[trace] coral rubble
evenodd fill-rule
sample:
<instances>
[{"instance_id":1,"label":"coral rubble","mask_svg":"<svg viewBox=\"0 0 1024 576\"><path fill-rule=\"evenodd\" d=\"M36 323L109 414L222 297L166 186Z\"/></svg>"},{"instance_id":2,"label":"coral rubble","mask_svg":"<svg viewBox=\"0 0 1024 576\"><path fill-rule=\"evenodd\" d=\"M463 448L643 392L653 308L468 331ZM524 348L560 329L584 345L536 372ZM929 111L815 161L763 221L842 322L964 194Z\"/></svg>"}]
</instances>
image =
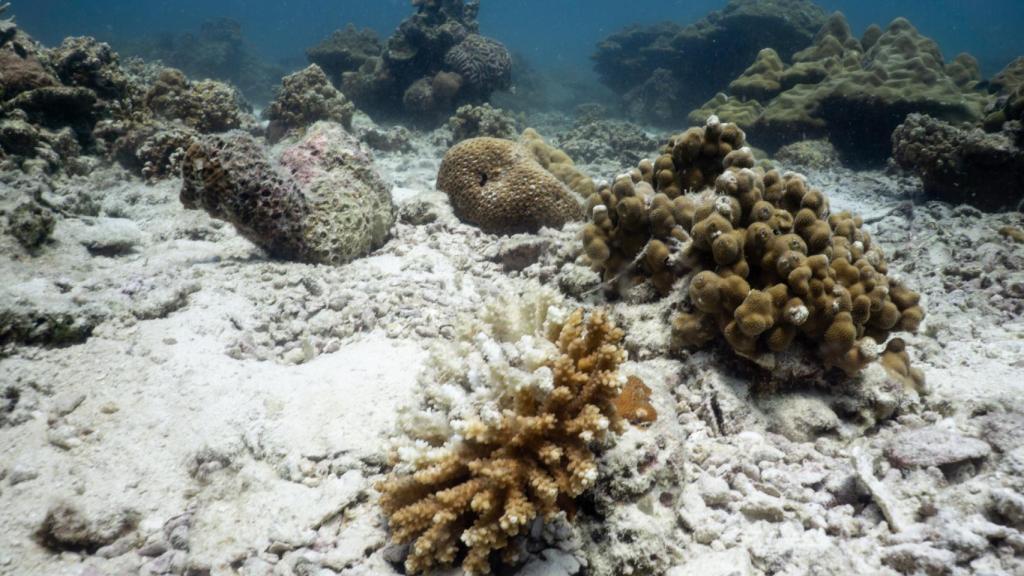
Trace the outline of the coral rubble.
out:
<instances>
[{"instance_id":1,"label":"coral rubble","mask_svg":"<svg viewBox=\"0 0 1024 576\"><path fill-rule=\"evenodd\" d=\"M489 104L485 103L480 105L466 105L459 107L446 123L452 134L452 144L471 138L480 137L489 137L516 140L519 134L517 119L505 111L499 108L494 108Z\"/></svg>"},{"instance_id":2,"label":"coral rubble","mask_svg":"<svg viewBox=\"0 0 1024 576\"><path fill-rule=\"evenodd\" d=\"M537 230L544 226L559 227L570 221L582 219L583 213L580 200L557 175L548 170L526 146L507 140L483 137L466 140L452 147L444 157L437 178L437 189L448 195L455 213L460 219L491 233L511 233ZM546 158L548 166L568 166L553 162L549 153ZM535 144L532 150L545 150Z\"/></svg>"},{"instance_id":3,"label":"coral rubble","mask_svg":"<svg viewBox=\"0 0 1024 576\"><path fill-rule=\"evenodd\" d=\"M712 114L741 126L761 145L772 148L804 139L828 137L848 163L878 165L888 158L890 150L887 143L892 132L910 112L926 113L947 121L979 121L989 98L976 89L980 78L977 60L963 53L947 64L935 42L920 34L905 18L897 18L883 31L876 28L861 41L854 37L844 16L837 11L821 28L811 44L793 55L788 67L776 52L762 51L752 65L730 85L727 93L717 95L689 115L690 122L698 122Z\"/></svg>"},{"instance_id":4,"label":"coral rubble","mask_svg":"<svg viewBox=\"0 0 1024 576\"><path fill-rule=\"evenodd\" d=\"M684 27L669 22L648 26L632 26L610 36L601 42L593 58L602 81L623 98L629 110L642 119L661 122L682 120L693 107L726 87L730 81L742 72L763 48L773 48L784 60L806 45L825 21L825 12L808 0L730 0L723 10L713 12L695 24Z\"/></svg>"},{"instance_id":5,"label":"coral rubble","mask_svg":"<svg viewBox=\"0 0 1024 576\"><path fill-rule=\"evenodd\" d=\"M185 153L182 169L184 182L181 192L182 203L188 208L202 208L213 217L230 221L242 235L263 248L273 257L329 264L342 264L378 248L388 239L394 218L389 190L375 170L368 155L353 137L336 124L320 123L312 126L301 140L283 148L275 162L269 158L261 145L249 134L237 131L196 139Z\"/></svg>"},{"instance_id":6,"label":"coral rubble","mask_svg":"<svg viewBox=\"0 0 1024 576\"><path fill-rule=\"evenodd\" d=\"M919 295L886 274L888 266L880 247L874 244L861 219L847 212L830 213L828 198L819 190L810 187L802 175L758 168L740 129L711 117L703 128L692 128L672 139L656 162L642 161L639 167L592 195L587 206L592 220L583 231L585 253L611 289L629 290L632 285L648 279L661 295L678 289L676 280L684 276L692 310L679 313L673 321L673 337L680 347L703 347L721 335L739 355L757 359L787 350L799 336L817 348L826 366L837 367L852 375L879 357L881 345L893 331L916 331L924 316Z\"/></svg>"},{"instance_id":7,"label":"coral rubble","mask_svg":"<svg viewBox=\"0 0 1024 576\"><path fill-rule=\"evenodd\" d=\"M491 553L500 552L505 561L514 560L519 552L516 540L538 518L553 520L559 513L573 510L572 500L592 486L597 476L597 465L590 445L623 430L623 422L613 406L622 386L616 370L627 356L619 344L624 334L599 310L585 318L581 308L567 317L556 332L554 354L539 361L546 376L537 387L524 387L500 400L493 415L461 421L461 441L407 467L379 485L381 506L388 517L393 540L412 543L405 567L412 574L452 564L464 546L467 551L461 565L468 574L490 573Z\"/></svg>"}]
</instances>

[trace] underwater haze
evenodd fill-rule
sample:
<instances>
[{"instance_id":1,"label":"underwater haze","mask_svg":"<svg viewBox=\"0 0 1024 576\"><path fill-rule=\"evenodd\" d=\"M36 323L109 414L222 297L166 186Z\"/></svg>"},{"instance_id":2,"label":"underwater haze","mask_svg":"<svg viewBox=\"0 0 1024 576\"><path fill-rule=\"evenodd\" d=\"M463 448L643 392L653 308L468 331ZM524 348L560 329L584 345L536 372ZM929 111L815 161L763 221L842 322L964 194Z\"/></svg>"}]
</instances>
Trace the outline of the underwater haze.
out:
<instances>
[{"instance_id":1,"label":"underwater haze","mask_svg":"<svg viewBox=\"0 0 1024 576\"><path fill-rule=\"evenodd\" d=\"M142 37L193 30L212 18L226 17L239 21L248 40L267 59L288 63L301 60L304 50L334 30L350 23L374 29L384 38L408 14L408 0L180 0L140 0L132 3L118 0L15 0L12 4L22 27L50 45L69 35L90 35L114 44ZM481 3L481 31L506 43L512 50L525 55L536 68L590 68L589 57L597 41L628 24L669 20L688 25L725 2L713 0L507 0ZM1019 31L1024 18L1024 2L1010 0L823 0L817 3L828 11L843 10L856 34L874 22L882 26L900 15L911 20L923 34L935 38L948 58L967 51L979 59L987 75L995 72L1024 50L1024 36Z\"/></svg>"},{"instance_id":2,"label":"underwater haze","mask_svg":"<svg viewBox=\"0 0 1024 576\"><path fill-rule=\"evenodd\" d=\"M0 0L0 576L1024 576L1024 0Z\"/></svg>"}]
</instances>

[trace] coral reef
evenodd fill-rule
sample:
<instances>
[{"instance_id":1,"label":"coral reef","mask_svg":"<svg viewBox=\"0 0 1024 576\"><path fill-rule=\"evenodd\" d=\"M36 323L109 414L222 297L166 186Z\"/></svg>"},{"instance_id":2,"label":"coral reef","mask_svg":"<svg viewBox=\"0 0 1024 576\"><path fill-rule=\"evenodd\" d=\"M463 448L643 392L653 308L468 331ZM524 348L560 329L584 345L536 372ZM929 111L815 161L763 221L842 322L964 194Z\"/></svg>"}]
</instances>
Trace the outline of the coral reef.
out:
<instances>
[{"instance_id":1,"label":"coral reef","mask_svg":"<svg viewBox=\"0 0 1024 576\"><path fill-rule=\"evenodd\" d=\"M830 213L828 199L821 191L810 187L801 175L757 168L740 129L711 117L704 128L693 128L673 139L657 162L643 161L639 167L592 195L587 206L592 219L583 232L585 252L610 289L624 291L647 279L661 295L676 290L677 279L686 275L692 311L679 313L673 321L673 338L680 347L701 347L721 335L739 355L760 361L789 349L798 336L817 346L825 365L853 375L880 356L878 345L886 341L891 331L916 331L924 316L919 296L888 275L884 254L862 227L863 220L847 212Z\"/></svg>"},{"instance_id":2,"label":"coral reef","mask_svg":"<svg viewBox=\"0 0 1024 576\"><path fill-rule=\"evenodd\" d=\"M980 128L960 127L922 114L912 114L892 133L892 153L897 165L921 177L926 195L932 198L956 204L965 203L984 210L1020 210L1024 204L1024 150L1021 146L1019 133L1008 131L989 134Z\"/></svg>"},{"instance_id":3,"label":"coral reef","mask_svg":"<svg viewBox=\"0 0 1024 576\"><path fill-rule=\"evenodd\" d=\"M350 27L337 32L306 53L310 61L323 64L331 80L363 110L378 116L396 116L433 125L443 121L460 105L485 103L494 91L508 88L511 80L512 57L500 42L480 35L477 19L477 1L455 0L416 2L416 13L404 20L382 47L371 33Z\"/></svg>"},{"instance_id":4,"label":"coral reef","mask_svg":"<svg viewBox=\"0 0 1024 576\"><path fill-rule=\"evenodd\" d=\"M572 128L558 136L559 147L577 162L591 163L602 162L619 166L634 164L658 147L657 142L638 126L629 122L603 119L594 119L583 117L575 123Z\"/></svg>"},{"instance_id":5,"label":"coral reef","mask_svg":"<svg viewBox=\"0 0 1024 576\"><path fill-rule=\"evenodd\" d=\"M624 429L613 403L621 388L617 369L627 356L619 345L623 335L602 312L592 312L586 319L581 308L568 316L555 339L557 355L542 360L550 379L537 387L522 388L503 399L493 417L463 421L460 443L379 484L381 507L388 516L393 540L412 543L405 565L410 574L423 572L454 562L462 544L468 550L461 566L470 574L489 573L491 553L501 551L505 561L514 560L519 552L514 541L538 518L553 520L558 514L574 509L571 501L593 485L597 475L595 458L590 445Z\"/></svg>"},{"instance_id":6,"label":"coral reef","mask_svg":"<svg viewBox=\"0 0 1024 576\"><path fill-rule=\"evenodd\" d=\"M936 43L920 34L906 19L896 18L882 33L877 27L865 37L866 46L853 35L844 16L837 12L828 19L808 47L792 55L792 64L787 67L777 53L762 51L752 65L730 85L728 95L720 94L689 114L690 122L699 122L711 114L738 124L761 145L773 148L802 139L828 137L848 164L881 165L889 156L888 140L892 132L910 112L926 113L948 121L979 121L989 97L976 90L980 77L977 60L963 53L946 65Z\"/></svg>"},{"instance_id":7,"label":"coral reef","mask_svg":"<svg viewBox=\"0 0 1024 576\"><path fill-rule=\"evenodd\" d=\"M454 210L459 219L491 233L512 233L537 230L543 227L560 227L569 221L582 219L583 213L580 201L570 189L541 163L530 149L515 142L493 138L475 138L458 143L448 151L443 160L437 178L437 189L447 194ZM534 150L546 150L535 144ZM547 166L552 166L549 154Z\"/></svg>"},{"instance_id":8,"label":"coral reef","mask_svg":"<svg viewBox=\"0 0 1024 576\"><path fill-rule=\"evenodd\" d=\"M188 77L218 80L232 84L250 101L261 103L269 102L273 96L272 89L284 74L284 70L263 61L247 43L239 22L224 17L203 22L197 33L189 32L176 35L169 34L153 39L142 40L118 46L124 53L141 57L148 61L161 61L164 65L182 70Z\"/></svg>"},{"instance_id":9,"label":"coral reef","mask_svg":"<svg viewBox=\"0 0 1024 576\"><path fill-rule=\"evenodd\" d=\"M343 264L378 248L388 239L394 218L389 189L374 169L372 161L353 137L337 124L319 123L309 128L304 138L284 148L274 163L253 136L238 131L196 139L183 158L181 201L188 208L205 210L213 217L231 222L242 235L263 248L273 257L328 264Z\"/></svg>"},{"instance_id":10,"label":"coral reef","mask_svg":"<svg viewBox=\"0 0 1024 576\"><path fill-rule=\"evenodd\" d=\"M730 0L723 10L714 12L695 24L685 27L668 22L649 26L632 26L614 34L602 41L593 57L596 69L603 83L622 96L629 111L639 119L661 122L683 120L692 108L722 90L747 67L763 48L772 48L785 60L808 43L825 21L825 12L808 0Z\"/></svg>"},{"instance_id":11,"label":"coral reef","mask_svg":"<svg viewBox=\"0 0 1024 576\"><path fill-rule=\"evenodd\" d=\"M111 101L115 105L128 98L129 82L119 65L118 56L108 44L99 42L92 37L71 37L64 40L60 46L49 51L48 60L63 85L87 88L94 92L100 100Z\"/></svg>"},{"instance_id":12,"label":"coral reef","mask_svg":"<svg viewBox=\"0 0 1024 576\"><path fill-rule=\"evenodd\" d=\"M514 116L499 108L494 108L489 104L485 103L481 105L466 105L459 107L455 114L449 118L447 125L452 133L451 144L457 143L467 139L479 137L488 137L515 140L519 137L518 121Z\"/></svg>"},{"instance_id":13,"label":"coral reef","mask_svg":"<svg viewBox=\"0 0 1024 576\"><path fill-rule=\"evenodd\" d=\"M485 98L495 91L508 88L511 83L512 62L510 53L501 43L477 34L471 34L445 54L445 66L463 79L463 87L472 97Z\"/></svg>"},{"instance_id":14,"label":"coral reef","mask_svg":"<svg viewBox=\"0 0 1024 576\"><path fill-rule=\"evenodd\" d=\"M250 128L253 121L241 96L236 90L224 83L212 80L192 82L180 70L169 68L162 71L144 96L144 104L156 117L168 120L175 120L203 134L222 132L230 130Z\"/></svg>"},{"instance_id":15,"label":"coral reef","mask_svg":"<svg viewBox=\"0 0 1024 576\"><path fill-rule=\"evenodd\" d=\"M368 29L359 30L352 23L345 28L334 32L318 44L310 48L306 52L307 59L313 64L318 65L335 83L340 83L342 74L357 71L370 61L380 56L383 47L375 31Z\"/></svg>"},{"instance_id":16,"label":"coral reef","mask_svg":"<svg viewBox=\"0 0 1024 576\"><path fill-rule=\"evenodd\" d=\"M305 69L283 78L281 87L274 100L265 111L265 117L269 120L268 139L272 143L280 140L293 130L300 130L319 121L331 121L340 123L351 131L354 106L329 81L323 70L315 63Z\"/></svg>"}]
</instances>

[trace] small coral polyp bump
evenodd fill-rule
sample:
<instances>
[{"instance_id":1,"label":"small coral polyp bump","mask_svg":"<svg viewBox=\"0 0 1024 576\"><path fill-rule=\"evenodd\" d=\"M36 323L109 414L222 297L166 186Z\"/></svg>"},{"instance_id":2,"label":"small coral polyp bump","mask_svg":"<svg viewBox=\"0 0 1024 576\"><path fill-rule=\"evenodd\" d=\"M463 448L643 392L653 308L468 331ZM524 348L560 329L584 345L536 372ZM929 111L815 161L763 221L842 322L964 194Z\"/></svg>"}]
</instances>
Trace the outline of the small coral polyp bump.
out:
<instances>
[{"instance_id":1,"label":"small coral polyp bump","mask_svg":"<svg viewBox=\"0 0 1024 576\"><path fill-rule=\"evenodd\" d=\"M817 348L824 364L854 375L878 356L869 351L895 331L916 331L924 316L919 295L888 276L884 254L864 228L862 219L847 212L831 213L827 195L811 187L801 174L758 168L741 130L733 124L722 123L712 116L703 128L692 128L670 140L650 170L640 169L601 188L587 200L592 218L582 233L585 253L610 290L625 290L649 280L660 294L687 288L693 310L681 313L673 323L674 342L683 347L702 347L720 333L739 355L755 358L765 353L785 351L799 339ZM657 264L664 261L688 263L676 272ZM884 365L892 371L900 365L892 354ZM653 249L659 255L656 262L641 257Z\"/></svg>"}]
</instances>

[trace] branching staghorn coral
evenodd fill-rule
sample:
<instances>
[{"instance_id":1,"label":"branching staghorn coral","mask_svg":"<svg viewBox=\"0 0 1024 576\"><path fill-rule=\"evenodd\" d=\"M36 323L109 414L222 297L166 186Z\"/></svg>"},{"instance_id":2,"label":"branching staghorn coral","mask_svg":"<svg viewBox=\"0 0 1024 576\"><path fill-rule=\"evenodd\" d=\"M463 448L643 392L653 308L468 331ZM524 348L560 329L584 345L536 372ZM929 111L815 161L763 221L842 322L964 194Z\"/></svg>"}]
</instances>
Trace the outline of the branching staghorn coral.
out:
<instances>
[{"instance_id":1,"label":"branching staghorn coral","mask_svg":"<svg viewBox=\"0 0 1024 576\"><path fill-rule=\"evenodd\" d=\"M491 552L501 551L506 561L514 559L518 551L513 542L538 517L549 519L572 507L571 500L586 491L597 478L597 467L590 443L622 430L623 422L613 406L622 386L616 369L627 357L620 344L624 334L600 311L591 313L587 319L580 308L567 317L554 341L558 354L545 363L551 374L550 387L524 387L500 400L501 413L493 422L480 418L467 420L461 428L462 438L448 449L395 474L377 487L381 493L380 505L389 519L394 541L413 543L405 567L412 574L454 563L462 546L468 549L461 566L470 574L489 574Z\"/></svg>"}]
</instances>

